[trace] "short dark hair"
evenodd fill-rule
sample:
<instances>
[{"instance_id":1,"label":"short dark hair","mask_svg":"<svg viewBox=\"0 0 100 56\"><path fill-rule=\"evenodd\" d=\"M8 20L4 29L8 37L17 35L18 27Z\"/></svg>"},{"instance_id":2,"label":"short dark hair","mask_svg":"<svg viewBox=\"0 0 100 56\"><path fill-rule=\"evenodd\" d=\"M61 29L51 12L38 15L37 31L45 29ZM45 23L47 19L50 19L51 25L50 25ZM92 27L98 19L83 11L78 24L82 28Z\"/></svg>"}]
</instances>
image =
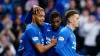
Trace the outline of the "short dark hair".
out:
<instances>
[{"instance_id":1,"label":"short dark hair","mask_svg":"<svg viewBox=\"0 0 100 56\"><path fill-rule=\"evenodd\" d=\"M65 15L66 20L68 21L68 17L69 18L75 14L77 14L79 13L75 10L70 10L66 12Z\"/></svg>"},{"instance_id":2,"label":"short dark hair","mask_svg":"<svg viewBox=\"0 0 100 56\"><path fill-rule=\"evenodd\" d=\"M61 17L60 13L56 11L52 11L50 15L50 21L57 17Z\"/></svg>"},{"instance_id":3,"label":"short dark hair","mask_svg":"<svg viewBox=\"0 0 100 56\"><path fill-rule=\"evenodd\" d=\"M31 8L32 11L32 14L37 14L41 12L42 11L44 11L44 9L39 6L35 7L34 5L34 10L32 6L32 10ZM36 9L37 8L39 9Z\"/></svg>"}]
</instances>

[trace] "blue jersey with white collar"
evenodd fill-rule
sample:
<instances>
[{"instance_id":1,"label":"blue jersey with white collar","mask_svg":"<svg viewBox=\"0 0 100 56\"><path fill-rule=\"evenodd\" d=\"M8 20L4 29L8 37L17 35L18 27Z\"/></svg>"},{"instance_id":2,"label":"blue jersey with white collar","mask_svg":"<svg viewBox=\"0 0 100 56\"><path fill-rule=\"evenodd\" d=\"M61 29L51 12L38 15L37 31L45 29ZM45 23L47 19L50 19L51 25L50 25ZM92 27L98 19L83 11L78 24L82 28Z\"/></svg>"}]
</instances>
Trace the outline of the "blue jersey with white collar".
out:
<instances>
[{"instance_id":1,"label":"blue jersey with white collar","mask_svg":"<svg viewBox=\"0 0 100 56\"><path fill-rule=\"evenodd\" d=\"M35 44L39 43L43 45L44 45L44 42L42 34L39 28L39 27L34 24L29 24L27 27L20 40L20 44L19 51L23 46L24 48L23 56L42 56L42 54L39 54L33 46Z\"/></svg>"},{"instance_id":2,"label":"blue jersey with white collar","mask_svg":"<svg viewBox=\"0 0 100 56\"><path fill-rule=\"evenodd\" d=\"M67 26L65 27L60 31L57 44L56 47L56 51L59 55L60 56L77 56L76 51L76 38L71 28Z\"/></svg>"},{"instance_id":3,"label":"blue jersey with white collar","mask_svg":"<svg viewBox=\"0 0 100 56\"><path fill-rule=\"evenodd\" d=\"M51 24L46 23L42 23L44 24L41 26L43 26L41 30L43 34L45 41L45 45L47 45L51 43L51 40L54 35L55 38L59 38L58 37L60 31L63 27L61 25L57 31L53 31L52 28ZM45 53L48 55L46 56L55 56L56 55L55 48L53 47L47 51L49 53Z\"/></svg>"}]
</instances>

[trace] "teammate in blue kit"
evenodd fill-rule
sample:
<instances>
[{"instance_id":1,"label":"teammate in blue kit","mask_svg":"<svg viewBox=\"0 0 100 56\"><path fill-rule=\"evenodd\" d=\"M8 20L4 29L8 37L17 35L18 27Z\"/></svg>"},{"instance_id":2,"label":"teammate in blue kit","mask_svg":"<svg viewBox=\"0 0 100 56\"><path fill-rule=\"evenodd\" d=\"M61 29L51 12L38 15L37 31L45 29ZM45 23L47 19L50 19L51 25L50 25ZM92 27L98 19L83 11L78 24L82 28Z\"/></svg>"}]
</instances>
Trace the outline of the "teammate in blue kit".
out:
<instances>
[{"instance_id":1,"label":"teammate in blue kit","mask_svg":"<svg viewBox=\"0 0 100 56\"><path fill-rule=\"evenodd\" d=\"M20 42L19 50L17 51L21 52L22 48L24 50L22 56L43 56L43 54L42 53L46 51L56 45L57 41L56 39L52 38L51 43L47 45L44 46L44 39L42 35L42 33L40 29L41 25L42 25L44 20L45 20L44 16L45 18L45 14L44 11L41 7L34 5L33 6L29 12L25 20L25 23L30 23L26 28L25 32L23 33L21 37Z\"/></svg>"},{"instance_id":2,"label":"teammate in blue kit","mask_svg":"<svg viewBox=\"0 0 100 56\"><path fill-rule=\"evenodd\" d=\"M20 47L19 45L18 52L19 56L22 56L24 51L24 42L21 40L23 40L25 36L24 33L20 36Z\"/></svg>"},{"instance_id":3,"label":"teammate in blue kit","mask_svg":"<svg viewBox=\"0 0 100 56\"><path fill-rule=\"evenodd\" d=\"M58 38L58 35L60 31L60 30L64 27L60 25L61 23L61 17L59 12L58 14L58 12L54 10L55 11L51 12L50 17L50 23L52 24L45 23L41 26L43 26L42 29L41 29L43 34L45 38L45 44L47 45L51 43L52 36L55 36L53 37ZM47 50L49 51L45 53L48 54L45 56L56 56L55 48L54 47L49 50Z\"/></svg>"},{"instance_id":4,"label":"teammate in blue kit","mask_svg":"<svg viewBox=\"0 0 100 56\"><path fill-rule=\"evenodd\" d=\"M59 56L78 56L76 53L76 38L73 32L74 31L76 27L78 27L79 20L78 22L79 18L79 16L77 11L73 10L69 10L65 15L65 17L67 21L67 22L66 26L62 29L61 30L59 34L58 41L56 47L56 51Z\"/></svg>"}]
</instances>

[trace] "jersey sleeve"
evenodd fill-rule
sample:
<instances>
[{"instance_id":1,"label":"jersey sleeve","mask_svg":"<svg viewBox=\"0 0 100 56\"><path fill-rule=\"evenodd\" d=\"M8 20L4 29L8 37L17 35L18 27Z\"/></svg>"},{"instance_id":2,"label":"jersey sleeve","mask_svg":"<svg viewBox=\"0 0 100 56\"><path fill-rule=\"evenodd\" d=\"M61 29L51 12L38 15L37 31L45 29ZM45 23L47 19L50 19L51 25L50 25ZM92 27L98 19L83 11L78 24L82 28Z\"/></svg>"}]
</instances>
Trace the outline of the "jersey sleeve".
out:
<instances>
[{"instance_id":1,"label":"jersey sleeve","mask_svg":"<svg viewBox=\"0 0 100 56\"><path fill-rule=\"evenodd\" d=\"M69 35L68 30L64 30L60 31L57 44L56 47L57 48L62 48L65 44L67 40Z\"/></svg>"},{"instance_id":2,"label":"jersey sleeve","mask_svg":"<svg viewBox=\"0 0 100 56\"><path fill-rule=\"evenodd\" d=\"M22 48L24 48L24 44L23 40L24 34L22 34L20 38L20 42L18 50L18 54L21 55L23 53L24 49Z\"/></svg>"},{"instance_id":3,"label":"jersey sleeve","mask_svg":"<svg viewBox=\"0 0 100 56\"><path fill-rule=\"evenodd\" d=\"M32 28L28 28L30 29L26 30L26 33L30 42L32 42L32 44L40 43L38 35L39 34L37 30L36 32L36 29Z\"/></svg>"},{"instance_id":4,"label":"jersey sleeve","mask_svg":"<svg viewBox=\"0 0 100 56\"><path fill-rule=\"evenodd\" d=\"M62 30L64 31L60 31L57 44L55 48L57 53L59 54L57 55L66 56L66 54L64 52L65 45L67 41L69 34L68 35L68 30Z\"/></svg>"}]
</instances>

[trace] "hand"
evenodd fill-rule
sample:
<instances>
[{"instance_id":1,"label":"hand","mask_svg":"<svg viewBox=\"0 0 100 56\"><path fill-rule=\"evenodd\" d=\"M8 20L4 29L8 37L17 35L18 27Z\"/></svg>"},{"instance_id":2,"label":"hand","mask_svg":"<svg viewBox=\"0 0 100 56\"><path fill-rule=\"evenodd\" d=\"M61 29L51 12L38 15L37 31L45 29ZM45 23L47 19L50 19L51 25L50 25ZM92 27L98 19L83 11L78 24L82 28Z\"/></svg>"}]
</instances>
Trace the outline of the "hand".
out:
<instances>
[{"instance_id":1,"label":"hand","mask_svg":"<svg viewBox=\"0 0 100 56\"><path fill-rule=\"evenodd\" d=\"M51 45L52 43L54 47L57 43L57 39L54 38L54 35L51 40Z\"/></svg>"}]
</instances>

